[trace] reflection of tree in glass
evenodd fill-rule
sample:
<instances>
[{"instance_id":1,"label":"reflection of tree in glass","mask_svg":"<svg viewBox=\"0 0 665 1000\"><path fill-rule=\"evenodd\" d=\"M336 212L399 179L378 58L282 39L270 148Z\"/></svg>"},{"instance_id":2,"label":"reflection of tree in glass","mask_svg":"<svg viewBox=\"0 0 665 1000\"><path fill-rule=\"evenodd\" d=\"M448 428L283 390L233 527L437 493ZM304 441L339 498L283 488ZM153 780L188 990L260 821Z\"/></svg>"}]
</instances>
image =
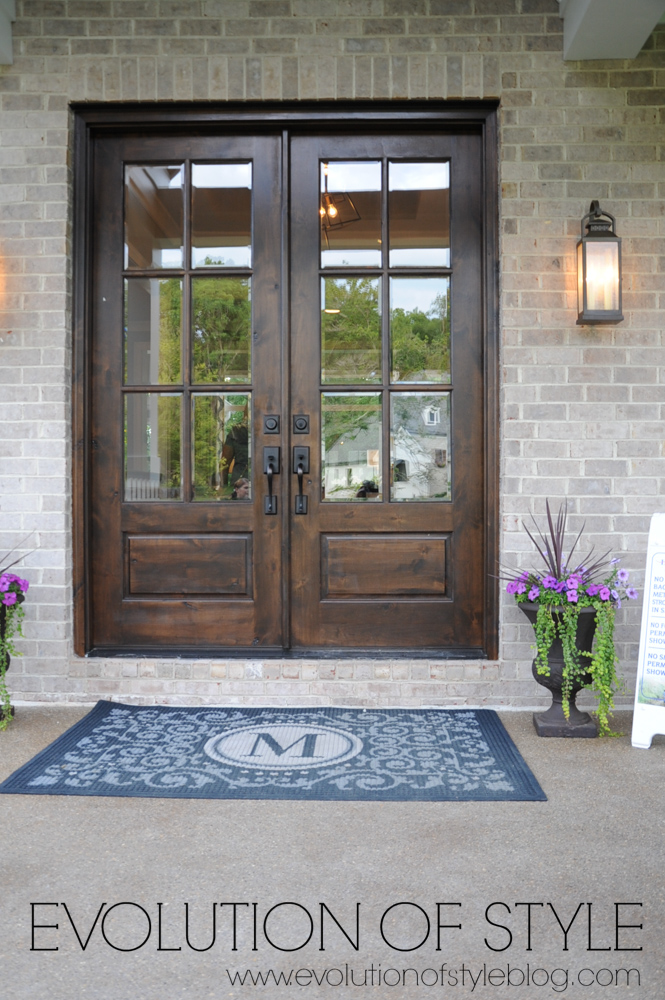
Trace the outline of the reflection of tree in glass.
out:
<instances>
[{"instance_id":1,"label":"reflection of tree in glass","mask_svg":"<svg viewBox=\"0 0 665 1000\"><path fill-rule=\"evenodd\" d=\"M180 467L181 461L180 435L181 409L181 396L160 395L158 397L158 448L161 468L160 483L160 491L165 488L167 492L166 499L179 494L181 475ZM148 425L148 435L152 438L152 430Z\"/></svg>"},{"instance_id":2,"label":"reflection of tree in glass","mask_svg":"<svg viewBox=\"0 0 665 1000\"><path fill-rule=\"evenodd\" d=\"M407 312L402 308L391 309L392 366L393 378L400 381L427 381L448 382L450 378L450 323L448 295L447 291L437 295L428 314L416 308Z\"/></svg>"},{"instance_id":3,"label":"reflection of tree in glass","mask_svg":"<svg viewBox=\"0 0 665 1000\"><path fill-rule=\"evenodd\" d=\"M381 282L377 278L359 277L359 278L325 279L325 309L340 310L334 313L322 312L322 337L324 381L329 383L376 382L381 381L381 328L379 291Z\"/></svg>"},{"instance_id":4,"label":"reflection of tree in glass","mask_svg":"<svg viewBox=\"0 0 665 1000\"><path fill-rule=\"evenodd\" d=\"M375 429L377 443L380 439L380 430L381 408L377 395L365 396L361 395L345 396L324 395L323 424L323 437L326 456L338 442L353 441L359 433Z\"/></svg>"},{"instance_id":5,"label":"reflection of tree in glass","mask_svg":"<svg viewBox=\"0 0 665 1000\"><path fill-rule=\"evenodd\" d=\"M194 396L194 496L196 500L207 500L230 499L233 485L229 482L224 485L224 460L222 456L223 445L231 429L243 423L246 418L248 395L198 394Z\"/></svg>"},{"instance_id":6,"label":"reflection of tree in glass","mask_svg":"<svg viewBox=\"0 0 665 1000\"><path fill-rule=\"evenodd\" d=\"M198 383L223 381L240 382L249 382L251 312L249 279L205 277L192 280L193 380Z\"/></svg>"},{"instance_id":7,"label":"reflection of tree in glass","mask_svg":"<svg viewBox=\"0 0 665 1000\"><path fill-rule=\"evenodd\" d=\"M160 384L171 384L180 382L181 376L181 353L180 349L182 285L180 279L169 279L160 281L160 347L158 371L158 380Z\"/></svg>"}]
</instances>

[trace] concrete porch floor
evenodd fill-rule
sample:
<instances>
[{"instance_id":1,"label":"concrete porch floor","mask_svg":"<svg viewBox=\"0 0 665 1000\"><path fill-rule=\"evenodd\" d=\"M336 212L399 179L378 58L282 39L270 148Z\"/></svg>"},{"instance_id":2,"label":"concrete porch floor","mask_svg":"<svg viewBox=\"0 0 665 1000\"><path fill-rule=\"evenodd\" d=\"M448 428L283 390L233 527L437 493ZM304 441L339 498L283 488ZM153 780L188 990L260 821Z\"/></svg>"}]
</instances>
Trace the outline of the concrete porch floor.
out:
<instances>
[{"instance_id":1,"label":"concrete porch floor","mask_svg":"<svg viewBox=\"0 0 665 1000\"><path fill-rule=\"evenodd\" d=\"M648 752L630 748L631 712L614 716L622 738L578 741L538 739L528 713L505 712L502 721L548 796L546 803L364 803L170 800L0 795L0 995L5 1000L173 1000L177 998L341 998L423 1000L428 997L604 997L661 1000L665 995L665 737L659 735ZM0 781L85 714L84 707L19 707L14 723L0 735ZM237 907L237 951L233 950L232 906L216 907L217 937L210 950L192 950L185 936L185 903L189 904L191 945L202 949L212 941L212 904L257 903L257 942L253 951L252 906ZM302 973L288 985L233 985L235 973ZM355 943L357 903L361 903L357 951L330 917L324 918L324 950L320 950L320 904L324 902ZM31 951L31 903L60 903L35 908L34 923L60 926L34 930L36 947L60 949ZM83 944L103 903L105 907L84 951L63 908L65 903ZM462 905L439 907L440 924L462 924L461 929L442 927L437 951L437 903ZM315 929L308 945L291 951L306 939L310 928L308 910ZM106 911L116 903L137 904L117 908L101 926ZM615 927L618 902L619 924L643 924L643 929ZM277 905L265 928L273 946L263 933L264 917Z\"/></svg>"}]
</instances>

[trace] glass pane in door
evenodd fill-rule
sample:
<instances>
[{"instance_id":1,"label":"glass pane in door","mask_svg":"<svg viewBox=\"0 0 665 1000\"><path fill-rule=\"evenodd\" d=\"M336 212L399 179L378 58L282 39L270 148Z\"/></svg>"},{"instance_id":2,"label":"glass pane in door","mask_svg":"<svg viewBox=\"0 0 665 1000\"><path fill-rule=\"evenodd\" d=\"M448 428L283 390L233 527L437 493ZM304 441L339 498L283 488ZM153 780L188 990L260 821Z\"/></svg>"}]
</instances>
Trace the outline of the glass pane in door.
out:
<instances>
[{"instance_id":1,"label":"glass pane in door","mask_svg":"<svg viewBox=\"0 0 665 1000\"><path fill-rule=\"evenodd\" d=\"M181 268L183 264L184 224L184 170L182 165L166 165L144 166L135 165L125 167L125 214L124 221L125 267L131 269L166 268Z\"/></svg>"},{"instance_id":2,"label":"glass pane in door","mask_svg":"<svg viewBox=\"0 0 665 1000\"><path fill-rule=\"evenodd\" d=\"M380 500L382 496L381 479L381 416L382 412L381 393L366 394L322 393L322 498L326 501L357 501Z\"/></svg>"},{"instance_id":3,"label":"glass pane in door","mask_svg":"<svg viewBox=\"0 0 665 1000\"><path fill-rule=\"evenodd\" d=\"M242 277L226 277L207 276L192 278L192 382L197 383L250 383L251 377L251 279Z\"/></svg>"},{"instance_id":4,"label":"glass pane in door","mask_svg":"<svg viewBox=\"0 0 665 1000\"><path fill-rule=\"evenodd\" d=\"M450 279L446 277L390 277L391 379L392 383L450 382Z\"/></svg>"},{"instance_id":5,"label":"glass pane in door","mask_svg":"<svg viewBox=\"0 0 665 1000\"><path fill-rule=\"evenodd\" d=\"M321 330L322 336L322 382L344 384L371 382L380 384L382 363L381 350L381 279L366 277L332 278L322 278Z\"/></svg>"},{"instance_id":6,"label":"glass pane in door","mask_svg":"<svg viewBox=\"0 0 665 1000\"><path fill-rule=\"evenodd\" d=\"M320 191L321 261L322 267L380 267L382 259L381 198L381 161L328 161L320 164Z\"/></svg>"},{"instance_id":7,"label":"glass pane in door","mask_svg":"<svg viewBox=\"0 0 665 1000\"><path fill-rule=\"evenodd\" d=\"M251 266L251 235L252 213L251 199L252 179L252 167L250 163L227 163L201 164L193 163L192 168L192 268L206 267L245 268Z\"/></svg>"},{"instance_id":8,"label":"glass pane in door","mask_svg":"<svg viewBox=\"0 0 665 1000\"><path fill-rule=\"evenodd\" d=\"M391 501L418 501L451 500L451 460L450 393L394 392L391 396Z\"/></svg>"},{"instance_id":9,"label":"glass pane in door","mask_svg":"<svg viewBox=\"0 0 665 1000\"><path fill-rule=\"evenodd\" d=\"M194 501L251 500L251 394L195 393L192 399L192 433L193 445L192 474Z\"/></svg>"},{"instance_id":10,"label":"glass pane in door","mask_svg":"<svg viewBox=\"0 0 665 1000\"><path fill-rule=\"evenodd\" d=\"M152 393L137 392L124 394L124 470L124 500L129 501L182 500L181 466L181 427L182 395L178 393Z\"/></svg>"},{"instance_id":11,"label":"glass pane in door","mask_svg":"<svg viewBox=\"0 0 665 1000\"><path fill-rule=\"evenodd\" d=\"M166 385L181 383L181 342L182 282L179 278L162 279L154 278L125 278L125 298L124 305L125 327L124 385Z\"/></svg>"},{"instance_id":12,"label":"glass pane in door","mask_svg":"<svg viewBox=\"0 0 665 1000\"><path fill-rule=\"evenodd\" d=\"M389 180L388 211L390 240L389 262L391 267L450 267L450 223L449 200L450 172L448 162L400 162L390 161L389 166Z\"/></svg>"}]
</instances>

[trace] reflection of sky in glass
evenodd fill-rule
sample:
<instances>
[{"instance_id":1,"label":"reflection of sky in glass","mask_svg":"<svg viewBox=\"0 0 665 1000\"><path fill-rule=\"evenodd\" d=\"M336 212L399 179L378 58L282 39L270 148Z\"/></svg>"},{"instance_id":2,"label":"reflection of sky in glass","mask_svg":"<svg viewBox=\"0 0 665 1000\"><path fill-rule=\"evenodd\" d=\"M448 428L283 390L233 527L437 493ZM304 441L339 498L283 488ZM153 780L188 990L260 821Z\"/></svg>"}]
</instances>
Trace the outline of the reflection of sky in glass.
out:
<instances>
[{"instance_id":1,"label":"reflection of sky in glass","mask_svg":"<svg viewBox=\"0 0 665 1000\"><path fill-rule=\"evenodd\" d=\"M379 161L373 162L349 162L335 161L321 164L321 191L325 191L325 177L324 168L328 167L328 192L346 192L381 191L381 165Z\"/></svg>"},{"instance_id":2,"label":"reflection of sky in glass","mask_svg":"<svg viewBox=\"0 0 665 1000\"><path fill-rule=\"evenodd\" d=\"M251 188L251 164L247 163L229 164L192 164L192 187L205 188Z\"/></svg>"},{"instance_id":3,"label":"reflection of sky in glass","mask_svg":"<svg viewBox=\"0 0 665 1000\"><path fill-rule=\"evenodd\" d=\"M389 190L393 191L404 190L432 190L449 188L449 166L448 162L430 163L405 163L389 162Z\"/></svg>"},{"instance_id":4,"label":"reflection of sky in glass","mask_svg":"<svg viewBox=\"0 0 665 1000\"><path fill-rule=\"evenodd\" d=\"M391 278L390 287L391 309L402 309L408 313L417 310L429 315L435 311L435 300L437 296L447 294L448 279L441 277L433 277L431 278Z\"/></svg>"},{"instance_id":5,"label":"reflection of sky in glass","mask_svg":"<svg viewBox=\"0 0 665 1000\"><path fill-rule=\"evenodd\" d=\"M153 253L155 266L170 267L180 267L182 264L182 253L180 248L176 249L155 249Z\"/></svg>"}]
</instances>

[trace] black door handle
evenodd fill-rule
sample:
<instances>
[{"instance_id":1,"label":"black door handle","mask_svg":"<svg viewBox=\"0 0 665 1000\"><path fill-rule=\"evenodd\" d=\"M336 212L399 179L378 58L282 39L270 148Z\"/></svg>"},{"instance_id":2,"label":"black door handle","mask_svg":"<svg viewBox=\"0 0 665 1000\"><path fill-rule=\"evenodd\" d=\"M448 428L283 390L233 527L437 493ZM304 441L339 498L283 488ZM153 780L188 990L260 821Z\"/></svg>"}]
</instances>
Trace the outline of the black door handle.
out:
<instances>
[{"instance_id":1,"label":"black door handle","mask_svg":"<svg viewBox=\"0 0 665 1000\"><path fill-rule=\"evenodd\" d=\"M298 493L295 499L295 513L303 515L307 514L308 504L308 497L303 494L303 475L309 472L309 447L305 446L295 446L293 450L293 464L294 472L298 478Z\"/></svg>"},{"instance_id":2,"label":"black door handle","mask_svg":"<svg viewBox=\"0 0 665 1000\"><path fill-rule=\"evenodd\" d=\"M267 475L268 483L268 494L264 499L264 514L269 515L277 515L277 496L273 494L273 476L279 474L280 470L280 448L276 446L265 446L263 454L263 472Z\"/></svg>"}]
</instances>

